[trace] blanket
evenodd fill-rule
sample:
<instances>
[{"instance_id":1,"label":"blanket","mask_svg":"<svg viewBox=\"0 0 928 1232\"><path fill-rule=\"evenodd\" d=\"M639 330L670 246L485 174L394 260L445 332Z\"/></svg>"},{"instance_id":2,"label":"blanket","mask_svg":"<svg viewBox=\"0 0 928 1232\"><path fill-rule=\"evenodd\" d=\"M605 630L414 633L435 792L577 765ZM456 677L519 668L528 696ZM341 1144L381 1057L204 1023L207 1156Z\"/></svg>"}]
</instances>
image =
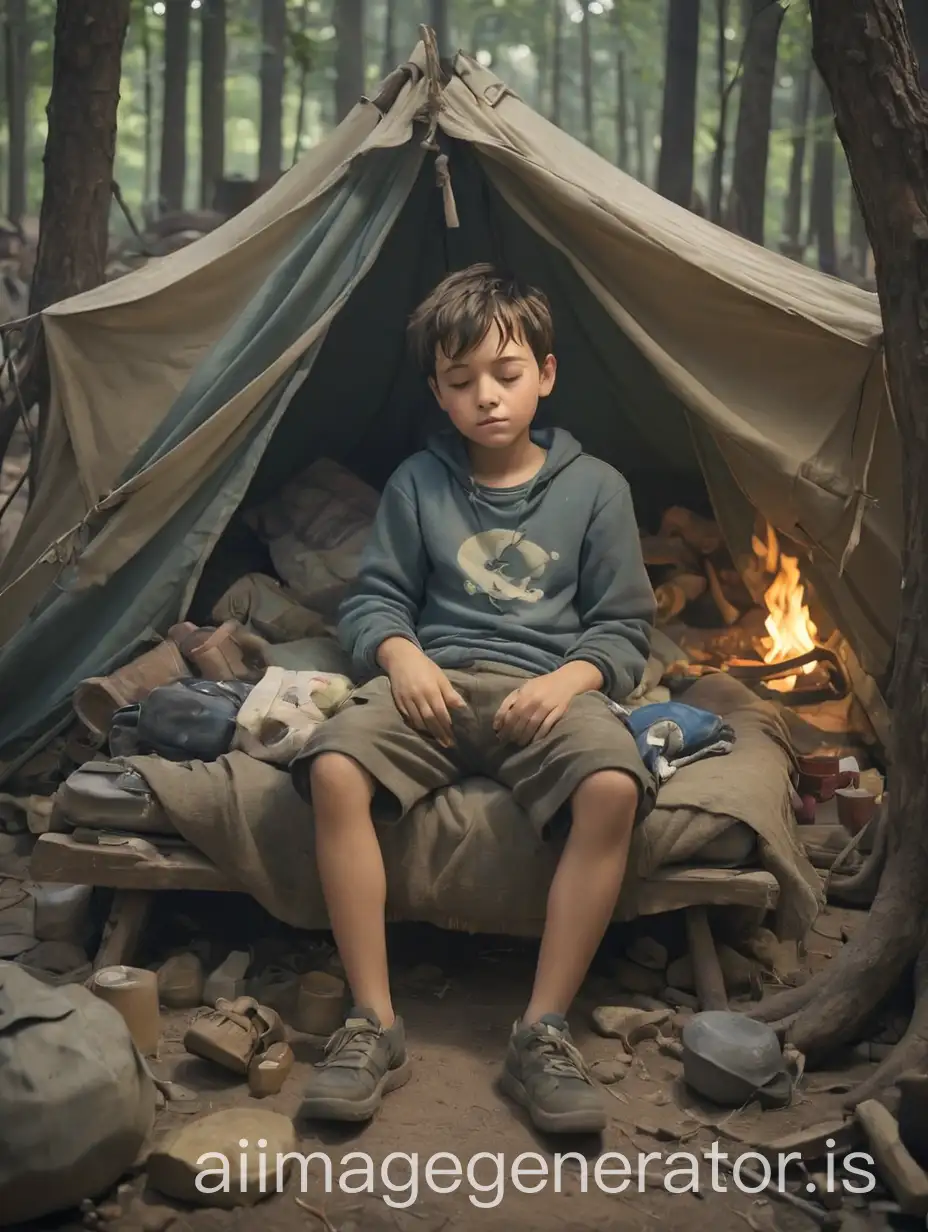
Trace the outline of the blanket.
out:
<instances>
[{"instance_id":1,"label":"blanket","mask_svg":"<svg viewBox=\"0 0 928 1232\"><path fill-rule=\"evenodd\" d=\"M619 920L635 918L637 885L662 866L689 862L710 842L740 823L755 833L759 864L776 877L780 892L774 929L783 940L803 938L823 903L821 885L798 840L789 794L793 759L785 726L776 706L757 700L743 684L722 675L698 680L685 695L686 702L720 715L736 733L732 753L683 766L659 791L656 807L635 832L627 877L614 917ZM375 818L387 869L389 917L469 931L538 937L543 926L547 893L559 854L557 845L540 842L508 790L492 780L470 777L427 798L400 824ZM311 812L293 788L289 773L234 751L212 763L169 763L149 756L126 759L145 778L179 833L276 917L293 926L311 930L328 927L314 858Z\"/></svg>"}]
</instances>

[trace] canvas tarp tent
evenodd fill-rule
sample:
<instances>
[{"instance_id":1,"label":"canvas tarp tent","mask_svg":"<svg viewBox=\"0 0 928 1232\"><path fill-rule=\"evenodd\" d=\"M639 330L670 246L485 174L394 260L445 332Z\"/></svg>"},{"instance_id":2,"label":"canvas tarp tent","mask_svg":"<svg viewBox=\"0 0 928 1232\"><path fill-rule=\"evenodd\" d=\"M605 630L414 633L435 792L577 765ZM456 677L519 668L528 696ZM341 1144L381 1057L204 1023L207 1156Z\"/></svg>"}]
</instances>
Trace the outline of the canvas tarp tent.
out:
<instances>
[{"instance_id":1,"label":"canvas tarp tent","mask_svg":"<svg viewBox=\"0 0 928 1232\"><path fill-rule=\"evenodd\" d=\"M43 321L52 380L51 408L34 501L1 572L0 748L48 728L81 678L113 669L183 613L216 542L250 490L269 490L320 454L344 458L362 448L388 472L418 440L426 401L403 353L403 323L414 304L448 269L486 258L504 263L544 286L555 306L560 374L552 414L588 448L633 475L701 472L734 552L747 546L755 509L804 547L818 595L870 673L883 673L891 652L899 583L901 526L898 446L884 375L877 297L739 239L657 196L535 113L491 73L460 54L439 87L420 44L409 61L251 208L196 243L132 275L45 310Z\"/></svg>"}]
</instances>

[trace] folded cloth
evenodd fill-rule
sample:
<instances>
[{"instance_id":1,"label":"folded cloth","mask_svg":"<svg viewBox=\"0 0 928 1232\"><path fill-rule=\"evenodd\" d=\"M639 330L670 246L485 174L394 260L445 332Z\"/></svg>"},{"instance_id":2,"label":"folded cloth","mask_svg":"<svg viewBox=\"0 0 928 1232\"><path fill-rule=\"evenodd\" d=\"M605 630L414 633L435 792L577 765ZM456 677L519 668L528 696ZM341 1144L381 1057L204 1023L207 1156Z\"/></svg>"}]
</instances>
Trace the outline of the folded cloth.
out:
<instances>
[{"instance_id":1,"label":"folded cloth","mask_svg":"<svg viewBox=\"0 0 928 1232\"><path fill-rule=\"evenodd\" d=\"M351 691L352 683L347 677L329 673L286 670L281 667L273 666L268 668L260 682L255 686L237 713L234 747L259 760L279 765L287 765L296 757L319 724L342 704Z\"/></svg>"},{"instance_id":2,"label":"folded cloth","mask_svg":"<svg viewBox=\"0 0 928 1232\"><path fill-rule=\"evenodd\" d=\"M678 702L667 702L643 706L624 715L625 722L635 737L642 759L659 783L665 782L681 767L706 757L730 753L735 741L735 734L731 726L713 713Z\"/></svg>"}]
</instances>

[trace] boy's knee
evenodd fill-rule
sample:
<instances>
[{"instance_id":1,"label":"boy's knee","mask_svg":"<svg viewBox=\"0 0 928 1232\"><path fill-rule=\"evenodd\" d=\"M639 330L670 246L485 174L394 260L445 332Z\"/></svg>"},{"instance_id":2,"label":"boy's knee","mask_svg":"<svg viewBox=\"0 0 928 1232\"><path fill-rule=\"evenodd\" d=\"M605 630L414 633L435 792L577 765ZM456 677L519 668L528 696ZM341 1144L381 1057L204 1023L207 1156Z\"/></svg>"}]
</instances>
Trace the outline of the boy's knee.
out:
<instances>
[{"instance_id":1,"label":"boy's knee","mask_svg":"<svg viewBox=\"0 0 928 1232\"><path fill-rule=\"evenodd\" d=\"M610 834L619 839L627 837L633 828L640 801L640 786L634 777L624 771L606 770L589 775L578 787L573 795L573 824L594 826L600 835Z\"/></svg>"},{"instance_id":2,"label":"boy's knee","mask_svg":"<svg viewBox=\"0 0 928 1232\"><path fill-rule=\"evenodd\" d=\"M314 801L362 789L367 791L369 795L373 795L373 780L366 770L355 760L349 756L336 752L323 752L312 759L309 768L309 779L311 794Z\"/></svg>"}]
</instances>

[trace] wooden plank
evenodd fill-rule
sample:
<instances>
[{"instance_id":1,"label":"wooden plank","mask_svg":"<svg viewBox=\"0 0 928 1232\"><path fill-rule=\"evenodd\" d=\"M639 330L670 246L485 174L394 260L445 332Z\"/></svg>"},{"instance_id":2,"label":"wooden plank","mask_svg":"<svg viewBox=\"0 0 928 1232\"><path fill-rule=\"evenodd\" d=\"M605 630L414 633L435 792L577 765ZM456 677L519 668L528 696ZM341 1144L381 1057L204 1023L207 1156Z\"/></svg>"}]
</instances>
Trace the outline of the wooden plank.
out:
<instances>
[{"instance_id":1,"label":"wooden plank","mask_svg":"<svg viewBox=\"0 0 928 1232\"><path fill-rule=\"evenodd\" d=\"M68 834L48 833L39 837L31 859L30 874L33 880L91 885L129 890L171 890L242 891L242 887L229 881L215 865L199 852L172 848L160 851L148 840L134 839L121 844L93 844L77 842Z\"/></svg>"},{"instance_id":2,"label":"wooden plank","mask_svg":"<svg viewBox=\"0 0 928 1232\"><path fill-rule=\"evenodd\" d=\"M689 866L675 866L658 870L635 887L635 905L639 916L663 913L695 906L740 906L757 908L765 911L775 909L778 900L779 886L774 875L763 870L736 870Z\"/></svg>"},{"instance_id":3,"label":"wooden plank","mask_svg":"<svg viewBox=\"0 0 928 1232\"><path fill-rule=\"evenodd\" d=\"M728 1008L728 1000L724 977L714 942L705 906L689 907L686 912L686 923L689 949L695 984L701 1010L706 1011L724 1010Z\"/></svg>"},{"instance_id":4,"label":"wooden plank","mask_svg":"<svg viewBox=\"0 0 928 1232\"><path fill-rule=\"evenodd\" d=\"M865 1133L880 1176L897 1200L904 1214L920 1217L928 1216L928 1176L903 1145L899 1133L898 1122L886 1108L875 1099L862 1101L856 1108L856 1117Z\"/></svg>"},{"instance_id":5,"label":"wooden plank","mask_svg":"<svg viewBox=\"0 0 928 1232\"><path fill-rule=\"evenodd\" d=\"M126 964L131 966L144 927L154 902L154 892L143 890L116 890L104 930L102 940L93 964L95 971L108 966Z\"/></svg>"}]
</instances>

